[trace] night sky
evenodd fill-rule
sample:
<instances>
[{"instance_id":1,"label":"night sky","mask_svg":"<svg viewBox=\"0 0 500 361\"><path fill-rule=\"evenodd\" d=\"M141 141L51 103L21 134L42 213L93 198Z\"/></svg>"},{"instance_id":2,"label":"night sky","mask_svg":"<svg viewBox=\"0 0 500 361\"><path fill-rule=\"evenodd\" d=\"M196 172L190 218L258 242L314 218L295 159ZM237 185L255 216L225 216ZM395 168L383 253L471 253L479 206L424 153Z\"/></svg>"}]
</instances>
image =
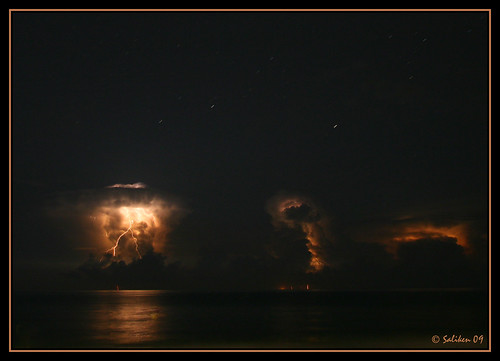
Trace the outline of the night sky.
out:
<instances>
[{"instance_id":1,"label":"night sky","mask_svg":"<svg viewBox=\"0 0 500 361\"><path fill-rule=\"evenodd\" d=\"M272 289L309 284L319 289L486 287L488 283L489 52L489 12L30 12L12 12L12 264L14 288L109 288L120 282L121 288L212 289ZM134 254L132 230L124 235L121 256L107 252L120 233L117 208L137 203L164 207L156 225L135 221L139 250ZM104 228L95 222L101 217L108 217Z\"/></svg>"}]
</instances>

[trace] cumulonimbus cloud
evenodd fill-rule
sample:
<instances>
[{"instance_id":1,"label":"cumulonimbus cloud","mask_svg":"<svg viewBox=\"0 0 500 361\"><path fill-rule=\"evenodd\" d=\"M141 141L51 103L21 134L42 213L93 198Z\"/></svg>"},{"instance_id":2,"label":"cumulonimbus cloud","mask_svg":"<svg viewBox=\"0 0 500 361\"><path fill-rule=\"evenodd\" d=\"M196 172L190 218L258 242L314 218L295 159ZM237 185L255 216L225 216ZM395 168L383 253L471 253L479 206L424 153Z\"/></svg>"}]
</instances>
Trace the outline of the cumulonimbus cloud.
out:
<instances>
[{"instance_id":1,"label":"cumulonimbus cloud","mask_svg":"<svg viewBox=\"0 0 500 361\"><path fill-rule=\"evenodd\" d=\"M142 257L144 253L155 252L168 256L169 248L169 234L187 212L181 201L171 196L167 196L148 188L143 183L117 184L96 190L86 190L57 195L46 209L50 220L61 230L60 235L75 249L93 250L95 254L108 261L123 261L127 263Z\"/></svg>"},{"instance_id":2,"label":"cumulonimbus cloud","mask_svg":"<svg viewBox=\"0 0 500 361\"><path fill-rule=\"evenodd\" d=\"M296 194L290 194L282 192L271 198L267 204L267 212L271 215L273 225L278 230L282 228L296 229L302 232L306 240L307 249L310 255L308 272L314 273L322 270L324 267L329 265L328 249L333 240L329 227L329 221L322 210L308 197Z\"/></svg>"}]
</instances>

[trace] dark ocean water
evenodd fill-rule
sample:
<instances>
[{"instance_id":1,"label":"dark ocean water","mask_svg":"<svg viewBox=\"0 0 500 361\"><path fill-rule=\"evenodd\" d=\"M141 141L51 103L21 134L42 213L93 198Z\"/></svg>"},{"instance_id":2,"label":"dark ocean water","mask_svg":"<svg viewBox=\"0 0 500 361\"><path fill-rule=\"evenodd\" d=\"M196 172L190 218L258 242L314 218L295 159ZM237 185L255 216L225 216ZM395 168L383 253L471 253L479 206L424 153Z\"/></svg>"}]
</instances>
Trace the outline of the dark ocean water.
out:
<instances>
[{"instance_id":1,"label":"dark ocean water","mask_svg":"<svg viewBox=\"0 0 500 361\"><path fill-rule=\"evenodd\" d=\"M489 337L488 294L484 292L456 290L448 291L336 292L311 291L307 292L187 292L122 290L118 291L43 292L14 293L12 299L12 349L242 349L471 349L488 348ZM454 336L468 342L442 342Z\"/></svg>"}]
</instances>

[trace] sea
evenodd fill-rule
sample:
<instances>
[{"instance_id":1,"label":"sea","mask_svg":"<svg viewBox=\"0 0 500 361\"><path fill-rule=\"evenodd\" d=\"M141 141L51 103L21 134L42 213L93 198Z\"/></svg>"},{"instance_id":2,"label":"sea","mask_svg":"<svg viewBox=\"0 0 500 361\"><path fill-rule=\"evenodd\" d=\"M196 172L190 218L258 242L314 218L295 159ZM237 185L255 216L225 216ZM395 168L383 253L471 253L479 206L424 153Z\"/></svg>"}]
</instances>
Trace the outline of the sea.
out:
<instances>
[{"instance_id":1,"label":"sea","mask_svg":"<svg viewBox=\"0 0 500 361\"><path fill-rule=\"evenodd\" d=\"M268 350L294 351L299 350L479 350L489 348L489 297L487 292L470 290L403 290L381 291L318 291L214 292L197 292L154 290L101 290L93 291L31 292L13 292L11 299L10 340L11 350Z\"/></svg>"}]
</instances>

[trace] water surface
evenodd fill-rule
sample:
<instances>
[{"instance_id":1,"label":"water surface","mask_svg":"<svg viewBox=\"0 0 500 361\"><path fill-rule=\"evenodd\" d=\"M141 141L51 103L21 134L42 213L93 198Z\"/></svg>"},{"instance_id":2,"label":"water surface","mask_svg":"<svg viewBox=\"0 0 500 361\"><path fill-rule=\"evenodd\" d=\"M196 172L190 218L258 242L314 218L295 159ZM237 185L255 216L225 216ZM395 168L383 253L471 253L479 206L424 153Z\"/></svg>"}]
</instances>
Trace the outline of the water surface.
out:
<instances>
[{"instance_id":1,"label":"water surface","mask_svg":"<svg viewBox=\"0 0 500 361\"><path fill-rule=\"evenodd\" d=\"M12 349L260 349L429 349L436 348L451 349L464 348L475 349L488 347L488 293L456 290L451 291L338 292L190 292L114 290L109 291L55 292L32 292L14 293L12 301ZM443 342L444 337L454 335L469 338L469 342ZM439 337L439 342L432 342L433 335Z\"/></svg>"}]
</instances>

